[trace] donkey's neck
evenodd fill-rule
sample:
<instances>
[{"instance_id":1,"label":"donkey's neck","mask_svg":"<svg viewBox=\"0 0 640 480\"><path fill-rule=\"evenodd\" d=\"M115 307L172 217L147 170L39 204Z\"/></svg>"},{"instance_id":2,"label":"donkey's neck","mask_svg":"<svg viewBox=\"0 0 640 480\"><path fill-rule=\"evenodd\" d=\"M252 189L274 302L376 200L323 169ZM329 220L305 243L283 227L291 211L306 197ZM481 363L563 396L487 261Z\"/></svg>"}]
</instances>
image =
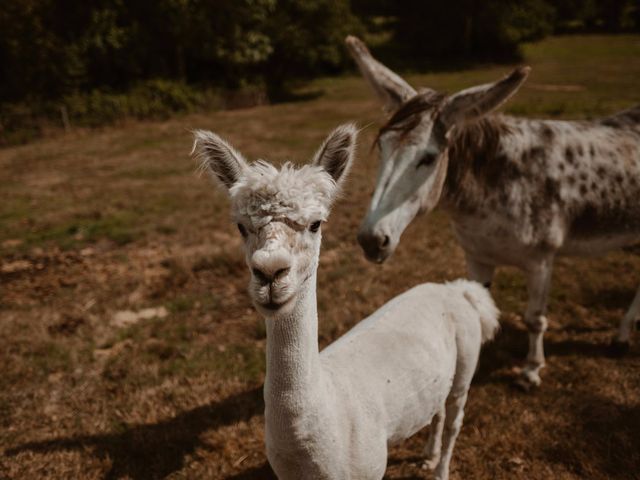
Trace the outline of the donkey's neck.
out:
<instances>
[{"instance_id":1,"label":"donkey's neck","mask_svg":"<svg viewBox=\"0 0 640 480\"><path fill-rule=\"evenodd\" d=\"M264 391L267 421L282 427L295 424L295 420L304 415L306 409L318 402L317 390L321 387L322 379L317 332L318 326L316 292L316 273L314 272L303 284L297 296L293 310L286 314L266 318L267 342L267 365Z\"/></svg>"}]
</instances>

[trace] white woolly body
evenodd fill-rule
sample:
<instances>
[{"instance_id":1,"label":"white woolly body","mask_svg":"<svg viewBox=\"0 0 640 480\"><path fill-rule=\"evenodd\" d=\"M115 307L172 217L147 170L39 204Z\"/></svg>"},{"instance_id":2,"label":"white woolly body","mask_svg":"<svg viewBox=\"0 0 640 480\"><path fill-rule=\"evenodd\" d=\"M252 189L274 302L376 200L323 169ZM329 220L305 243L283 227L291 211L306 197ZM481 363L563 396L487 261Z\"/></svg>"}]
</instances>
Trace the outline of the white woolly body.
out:
<instances>
[{"instance_id":1,"label":"white woolly body","mask_svg":"<svg viewBox=\"0 0 640 480\"><path fill-rule=\"evenodd\" d=\"M475 282L460 281L444 285L428 284L420 285L396 297L316 356L314 292L305 293L303 303L291 317L267 319L268 360L265 387L267 456L279 479L382 479L386 468L387 447L409 437L431 422L434 415L441 411L449 395L465 396L476 365L483 337L490 339L497 328L497 311L487 291ZM284 368L281 355L293 345L297 370L293 375ZM294 378L306 388L281 389ZM308 329L308 342L300 342L300 330Z\"/></svg>"}]
</instances>

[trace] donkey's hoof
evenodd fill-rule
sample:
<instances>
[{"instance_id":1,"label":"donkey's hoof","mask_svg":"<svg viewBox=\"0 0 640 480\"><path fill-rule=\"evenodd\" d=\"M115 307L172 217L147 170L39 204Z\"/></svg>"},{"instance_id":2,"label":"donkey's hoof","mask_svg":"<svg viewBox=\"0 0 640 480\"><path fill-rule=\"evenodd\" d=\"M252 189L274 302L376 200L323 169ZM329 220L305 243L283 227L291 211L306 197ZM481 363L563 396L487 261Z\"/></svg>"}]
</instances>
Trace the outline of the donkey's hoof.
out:
<instances>
[{"instance_id":1,"label":"donkey's hoof","mask_svg":"<svg viewBox=\"0 0 640 480\"><path fill-rule=\"evenodd\" d=\"M424 470L434 471L437 466L439 462L439 458L429 458L424 460L421 466L421 469Z\"/></svg>"},{"instance_id":2,"label":"donkey's hoof","mask_svg":"<svg viewBox=\"0 0 640 480\"><path fill-rule=\"evenodd\" d=\"M630 344L629 341L622 341L615 339L611 341L607 351L608 356L616 358L622 357L628 353L630 348Z\"/></svg>"},{"instance_id":3,"label":"donkey's hoof","mask_svg":"<svg viewBox=\"0 0 640 480\"><path fill-rule=\"evenodd\" d=\"M538 388L541 384L541 379L538 373L533 371L526 370L522 370L520 374L515 378L514 382L514 386L526 392L529 392L533 390Z\"/></svg>"},{"instance_id":4,"label":"donkey's hoof","mask_svg":"<svg viewBox=\"0 0 640 480\"><path fill-rule=\"evenodd\" d=\"M433 472L436 468L438 465L439 459L432 458L422 462L422 466L420 468L423 470L428 470Z\"/></svg>"}]
</instances>

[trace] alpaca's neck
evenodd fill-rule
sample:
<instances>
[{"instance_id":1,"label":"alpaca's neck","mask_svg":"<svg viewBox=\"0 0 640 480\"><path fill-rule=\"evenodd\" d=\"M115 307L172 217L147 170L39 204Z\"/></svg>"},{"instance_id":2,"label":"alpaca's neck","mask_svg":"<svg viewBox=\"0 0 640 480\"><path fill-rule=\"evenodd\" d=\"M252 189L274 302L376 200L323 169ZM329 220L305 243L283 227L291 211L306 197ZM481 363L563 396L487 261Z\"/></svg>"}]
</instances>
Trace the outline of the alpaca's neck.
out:
<instances>
[{"instance_id":1,"label":"alpaca's neck","mask_svg":"<svg viewBox=\"0 0 640 480\"><path fill-rule=\"evenodd\" d=\"M266 319L267 341L267 366L264 392L267 421L277 428L284 428L295 423L296 419L305 414L308 409L317 402L317 392L322 383L317 330L316 273L314 272L305 282L298 293L293 310L285 315L276 315Z\"/></svg>"}]
</instances>

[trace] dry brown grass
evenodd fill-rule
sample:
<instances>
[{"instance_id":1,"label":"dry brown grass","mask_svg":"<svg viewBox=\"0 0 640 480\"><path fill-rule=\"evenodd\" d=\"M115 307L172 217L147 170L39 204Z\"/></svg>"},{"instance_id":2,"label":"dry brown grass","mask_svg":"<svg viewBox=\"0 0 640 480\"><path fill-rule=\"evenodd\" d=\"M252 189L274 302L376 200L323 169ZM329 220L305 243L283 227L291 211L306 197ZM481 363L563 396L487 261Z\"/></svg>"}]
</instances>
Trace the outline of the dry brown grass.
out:
<instances>
[{"instance_id":1,"label":"dry brown grass","mask_svg":"<svg viewBox=\"0 0 640 480\"><path fill-rule=\"evenodd\" d=\"M226 136L248 156L279 160L308 158L326 133L340 122L356 119L362 125L379 121L379 109L359 77L315 82L326 93L313 101L178 118L164 123L133 123L104 131L82 132L0 152L0 366L0 479L127 478L139 480L157 478L269 478L263 447L261 384L264 368L264 330L245 293L247 275L225 198L203 178L197 178L187 154L190 146L189 128L210 128ZM503 312L501 334L484 352L466 411L466 420L454 454L453 479L628 479L640 477L640 349L637 345L621 360L606 357L606 346L640 279L639 250L614 253L599 259L563 259L557 263L550 307L551 327L546 339L548 361L541 390L526 394L512 388L510 381L526 350L526 335L520 319L525 299L523 277L515 270L501 269L493 291ZM440 211L411 225L393 259L382 267L366 263L354 239L373 185L377 160L368 150L375 128L364 131L358 161L346 194L325 229L319 279L321 342L327 344L392 296L420 282L449 280L464 274L463 254L452 238L446 217ZM585 90L552 91L524 90L510 107L518 112L577 117L609 112L640 99L637 82L640 71L640 37L581 38L582 51L565 60L574 39L552 40L530 52L537 84L580 84ZM419 468L419 454L427 433L423 432L390 452L388 479L432 478ZM451 90L501 75L503 67L452 74L413 76L412 80ZM118 328L113 322L114 312L164 306L170 315Z\"/></svg>"}]
</instances>

